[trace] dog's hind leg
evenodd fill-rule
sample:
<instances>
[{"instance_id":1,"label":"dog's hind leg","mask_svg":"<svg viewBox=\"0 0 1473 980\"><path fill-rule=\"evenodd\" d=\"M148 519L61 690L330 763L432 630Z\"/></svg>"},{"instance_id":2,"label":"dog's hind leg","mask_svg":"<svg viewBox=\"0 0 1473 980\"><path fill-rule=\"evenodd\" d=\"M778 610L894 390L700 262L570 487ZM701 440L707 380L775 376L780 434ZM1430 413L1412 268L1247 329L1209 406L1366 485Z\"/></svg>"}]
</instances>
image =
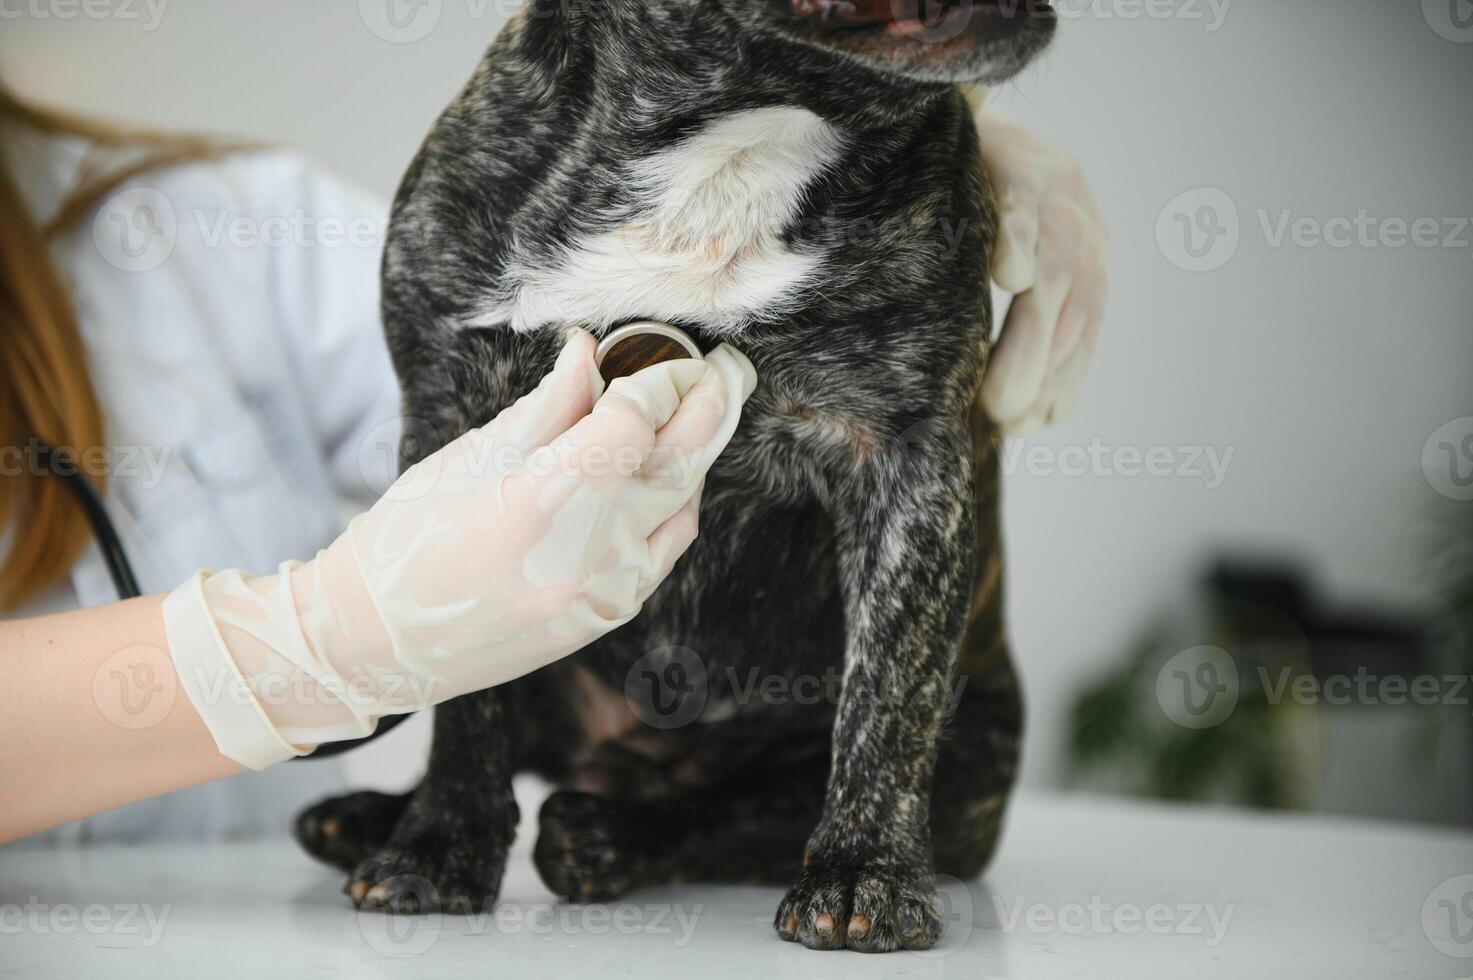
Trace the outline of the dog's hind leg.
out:
<instances>
[{"instance_id":1,"label":"dog's hind leg","mask_svg":"<svg viewBox=\"0 0 1473 980\"><path fill-rule=\"evenodd\" d=\"M361 791L323 800L298 814L294 827L295 839L309 854L326 863L348 871L389 838L408 805L412 794L388 794L370 791Z\"/></svg>"},{"instance_id":2,"label":"dog's hind leg","mask_svg":"<svg viewBox=\"0 0 1473 980\"><path fill-rule=\"evenodd\" d=\"M610 900L633 888L687 881L753 882L776 883L789 879L800 870L804 844L822 810L827 758L817 757L776 768L755 769L730 776L717 785L695 788L682 796L656 801L621 801L568 790L552 794L541 808L534 860L545 885L561 897L584 901Z\"/></svg>"}]
</instances>

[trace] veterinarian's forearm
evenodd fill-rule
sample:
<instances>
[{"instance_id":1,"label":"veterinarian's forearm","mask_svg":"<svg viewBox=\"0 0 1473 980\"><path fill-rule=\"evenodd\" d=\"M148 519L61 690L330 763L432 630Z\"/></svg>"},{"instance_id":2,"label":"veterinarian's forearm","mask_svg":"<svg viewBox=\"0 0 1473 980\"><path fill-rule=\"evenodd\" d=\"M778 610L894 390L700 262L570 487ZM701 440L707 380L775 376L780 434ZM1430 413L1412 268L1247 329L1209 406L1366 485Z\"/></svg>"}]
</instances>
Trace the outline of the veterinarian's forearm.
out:
<instances>
[{"instance_id":1,"label":"veterinarian's forearm","mask_svg":"<svg viewBox=\"0 0 1473 980\"><path fill-rule=\"evenodd\" d=\"M5 842L94 813L238 772L242 766L222 756L189 699L182 694L167 645L159 595L100 607L0 624L0 667L7 681L0 689L0 800L0 842Z\"/></svg>"}]
</instances>

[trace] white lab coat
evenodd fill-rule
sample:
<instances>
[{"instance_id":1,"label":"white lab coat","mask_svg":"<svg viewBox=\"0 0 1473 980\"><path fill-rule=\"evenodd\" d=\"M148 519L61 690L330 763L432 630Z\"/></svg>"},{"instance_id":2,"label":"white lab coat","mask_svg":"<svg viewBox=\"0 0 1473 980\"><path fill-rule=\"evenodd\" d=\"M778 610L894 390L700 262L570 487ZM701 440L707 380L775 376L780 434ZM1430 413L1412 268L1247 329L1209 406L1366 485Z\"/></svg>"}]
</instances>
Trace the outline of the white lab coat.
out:
<instances>
[{"instance_id":1,"label":"white lab coat","mask_svg":"<svg viewBox=\"0 0 1473 980\"><path fill-rule=\"evenodd\" d=\"M105 503L145 593L168 591L201 567L269 572L287 558L308 559L338 534L350 509L368 502L393 479L399 396L379 327L377 276L387 208L293 153L258 150L141 176L55 245L53 254L72 291L114 457ZM340 788L339 763L325 760L293 763L131 805L40 836L50 841L219 838L284 832L299 806ZM5 149L32 210L41 221L54 212L90 149L81 140L7 136ZM111 602L117 597L95 544L75 563L67 583L16 614L22 616Z\"/></svg>"}]
</instances>

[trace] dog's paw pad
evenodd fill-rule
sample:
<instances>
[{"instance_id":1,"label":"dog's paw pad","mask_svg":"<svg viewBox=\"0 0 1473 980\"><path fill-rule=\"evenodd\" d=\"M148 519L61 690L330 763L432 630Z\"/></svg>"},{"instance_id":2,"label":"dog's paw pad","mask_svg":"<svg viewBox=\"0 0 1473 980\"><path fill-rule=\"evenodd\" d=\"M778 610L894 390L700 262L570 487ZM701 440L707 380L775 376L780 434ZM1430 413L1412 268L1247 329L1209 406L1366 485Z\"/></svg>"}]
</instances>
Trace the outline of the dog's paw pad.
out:
<instances>
[{"instance_id":1,"label":"dog's paw pad","mask_svg":"<svg viewBox=\"0 0 1473 980\"><path fill-rule=\"evenodd\" d=\"M363 792L326 800L307 809L298 816L294 826L295 838L305 851L320 860L344 870L350 870L390 836L403 809L403 798L377 793Z\"/></svg>"},{"instance_id":2,"label":"dog's paw pad","mask_svg":"<svg viewBox=\"0 0 1473 980\"><path fill-rule=\"evenodd\" d=\"M474 848L440 844L432 847L386 847L357 866L344 890L358 909L408 915L425 914L441 911L456 914L473 914L491 906L499 889L504 854L499 860Z\"/></svg>"},{"instance_id":3,"label":"dog's paw pad","mask_svg":"<svg viewBox=\"0 0 1473 980\"><path fill-rule=\"evenodd\" d=\"M831 865L816 860L806 868L781 902L774 924L781 938L818 950L846 948L866 952L883 952L901 949L928 949L939 940L942 929L937 911L936 892L929 875L901 873L891 869L860 866L858 871L851 870L855 865L847 861Z\"/></svg>"},{"instance_id":4,"label":"dog's paw pad","mask_svg":"<svg viewBox=\"0 0 1473 980\"><path fill-rule=\"evenodd\" d=\"M589 794L572 792L557 792L548 797L539 814L539 834L534 850L534 862L545 884L560 897L574 901L602 901L618 897L635 885L641 863L629 841L620 815L609 801Z\"/></svg>"}]
</instances>

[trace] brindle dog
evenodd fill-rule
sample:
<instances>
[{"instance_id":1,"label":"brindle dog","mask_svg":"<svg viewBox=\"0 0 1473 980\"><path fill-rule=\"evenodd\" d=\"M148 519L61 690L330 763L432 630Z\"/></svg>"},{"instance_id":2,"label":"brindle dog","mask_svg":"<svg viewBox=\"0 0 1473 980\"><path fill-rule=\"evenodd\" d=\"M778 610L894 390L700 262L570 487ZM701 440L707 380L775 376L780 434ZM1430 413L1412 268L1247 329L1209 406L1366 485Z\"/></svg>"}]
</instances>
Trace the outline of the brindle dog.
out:
<instances>
[{"instance_id":1,"label":"brindle dog","mask_svg":"<svg viewBox=\"0 0 1473 980\"><path fill-rule=\"evenodd\" d=\"M792 882L774 918L779 935L817 949L925 949L940 936L932 871L976 877L994 853L1019 759L1022 706L1004 635L995 434L975 406L992 321L986 281L995 216L970 114L957 82L1008 79L1048 43L1055 16L1038 0L853 0L534 0L508 25L413 161L397 197L383 271L385 327L411 420L401 452L405 465L502 410L548 371L570 324L601 331L647 318L682 326L706 348L726 339L749 355L760 378L736 435L705 483L700 537L635 620L562 663L437 708L428 774L406 797L358 792L304 812L297 833L310 852L351 872L348 891L358 906L394 912L479 908L496 897L518 817L511 776L532 769L561 786L543 805L534 860L548 887L571 900L604 900L641 886L688 880Z\"/></svg>"}]
</instances>

